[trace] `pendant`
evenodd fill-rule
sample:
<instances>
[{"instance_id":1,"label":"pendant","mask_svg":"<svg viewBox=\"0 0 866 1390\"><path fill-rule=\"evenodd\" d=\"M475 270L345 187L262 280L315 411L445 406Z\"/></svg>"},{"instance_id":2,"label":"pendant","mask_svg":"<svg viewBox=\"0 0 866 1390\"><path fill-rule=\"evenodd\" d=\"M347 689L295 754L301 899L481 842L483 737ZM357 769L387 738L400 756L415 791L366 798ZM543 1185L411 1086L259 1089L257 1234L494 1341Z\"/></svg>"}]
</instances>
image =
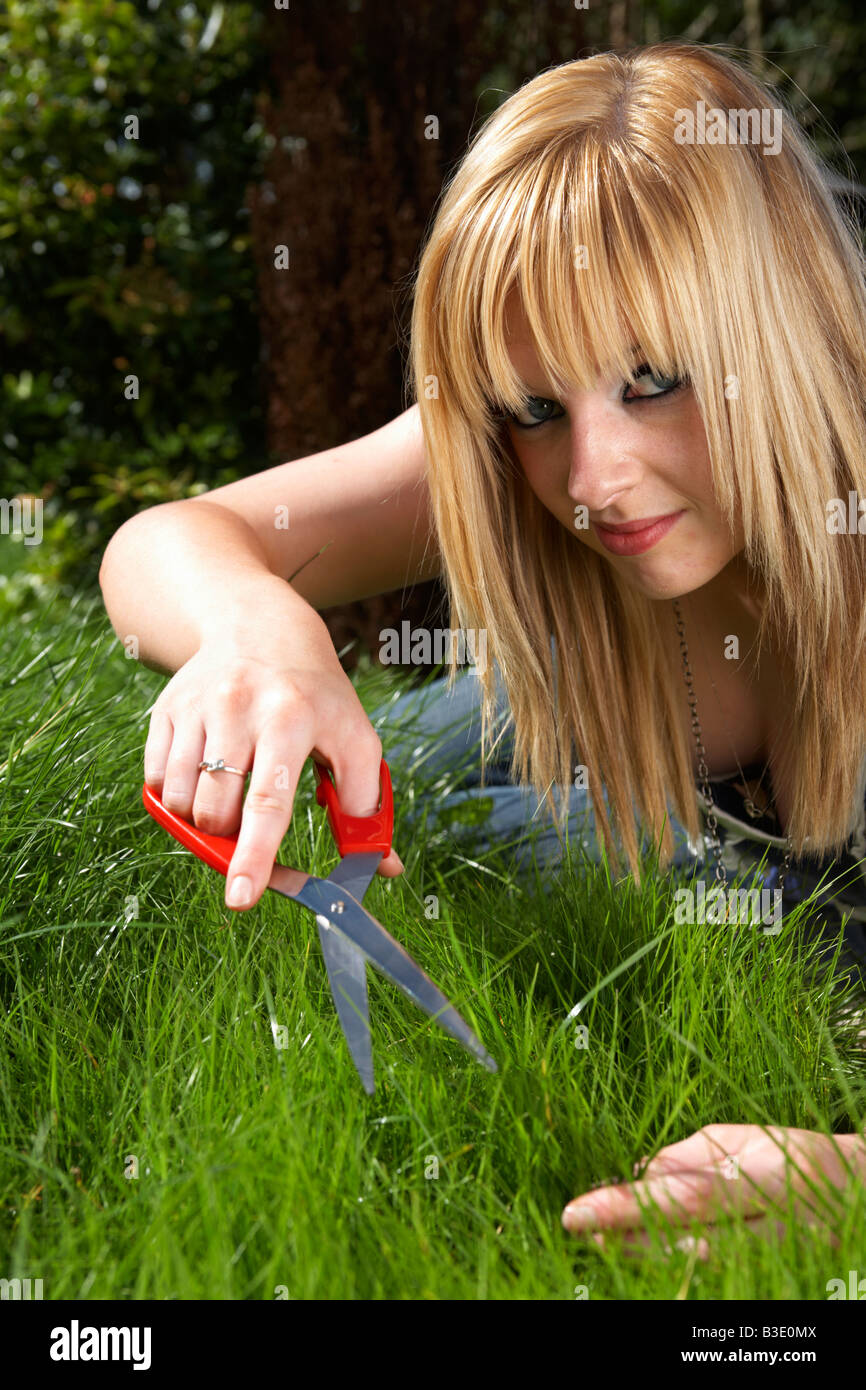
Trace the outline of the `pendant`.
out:
<instances>
[{"instance_id":1,"label":"pendant","mask_svg":"<svg viewBox=\"0 0 866 1390\"><path fill-rule=\"evenodd\" d=\"M749 783L744 781L736 785L743 795L743 802L747 815L753 820L772 813L770 799L762 790L760 780L756 783ZM760 793L763 797L763 805L759 808L754 798Z\"/></svg>"}]
</instances>

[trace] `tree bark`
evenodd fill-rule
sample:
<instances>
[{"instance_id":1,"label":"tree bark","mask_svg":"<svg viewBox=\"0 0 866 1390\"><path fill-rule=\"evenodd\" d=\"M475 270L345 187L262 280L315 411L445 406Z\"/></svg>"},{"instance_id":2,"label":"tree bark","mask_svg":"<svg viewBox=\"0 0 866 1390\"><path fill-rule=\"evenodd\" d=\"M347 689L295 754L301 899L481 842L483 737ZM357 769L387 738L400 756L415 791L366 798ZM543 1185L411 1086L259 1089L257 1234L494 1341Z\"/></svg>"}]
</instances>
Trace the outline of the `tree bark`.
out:
<instances>
[{"instance_id":1,"label":"tree bark","mask_svg":"<svg viewBox=\"0 0 866 1390\"><path fill-rule=\"evenodd\" d=\"M386 0L365 0L362 6L319 4L270 11L265 29L270 61L270 90L262 96L260 118L275 141L262 182L247 194L258 273L268 446L271 463L320 451L375 430L410 404L404 385L411 279L444 178L461 156L478 122L501 100L504 71L511 90L543 66L574 55L582 33L579 11L551 19L548 6L461 0L444 7L436 0L414 0L410 10ZM397 625L402 617L433 627L445 621L440 584L419 586L412 594L367 600L324 614L338 649L352 639L378 653L380 627ZM275 269L275 247L288 247L289 269ZM438 138L429 138L435 116Z\"/></svg>"}]
</instances>

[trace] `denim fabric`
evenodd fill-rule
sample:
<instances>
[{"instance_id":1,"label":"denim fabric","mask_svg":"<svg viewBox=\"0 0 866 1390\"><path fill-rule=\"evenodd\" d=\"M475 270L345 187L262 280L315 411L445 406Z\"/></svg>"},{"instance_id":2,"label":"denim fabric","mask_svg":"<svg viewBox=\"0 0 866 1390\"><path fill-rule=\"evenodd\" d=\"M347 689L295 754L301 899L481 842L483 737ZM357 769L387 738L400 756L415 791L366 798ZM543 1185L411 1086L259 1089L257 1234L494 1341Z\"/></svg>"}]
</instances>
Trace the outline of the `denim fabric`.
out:
<instances>
[{"instance_id":1,"label":"denim fabric","mask_svg":"<svg viewBox=\"0 0 866 1390\"><path fill-rule=\"evenodd\" d=\"M424 770L433 794L407 817L409 825L422 819L427 828L443 827L460 850L478 852L497 847L510 849L522 869L534 864L543 875L561 866L564 855L583 854L597 862L601 856L594 829L595 819L589 792L571 786L563 843L559 840L548 809L530 786L516 784L510 779L511 717L502 679L494 665L497 699L493 736L505 730L493 760L485 768L485 785L481 786L481 684L472 666L459 674L450 692L444 677L396 697L376 709L370 717L382 740L385 757L394 769L398 787L400 771ZM810 924L808 934L819 934L832 952L844 920L843 948L837 970L866 974L866 874L853 864L866 850L866 832L853 836L850 851L836 861L828 856L815 860L793 860L784 889L784 910L787 914L823 880L828 886L818 896L823 913ZM723 779L713 779L719 832L727 876L774 890L785 855L785 840L758 832L730 809L734 804ZM675 846L672 867L704 867L708 878L716 870L710 846L703 835L693 842L685 828L671 815ZM751 878L765 853L764 869L757 878ZM651 848L648 836L637 826L644 847ZM838 874L846 870L841 890ZM553 789L557 807L561 793Z\"/></svg>"},{"instance_id":2,"label":"denim fabric","mask_svg":"<svg viewBox=\"0 0 866 1390\"><path fill-rule=\"evenodd\" d=\"M492 737L504 730L503 737L485 771L485 785L481 787L481 684L474 666L459 674L450 693L444 677L402 695L375 710L370 717L383 742L386 760L397 769L424 769L425 774L441 780L444 792L424 812L429 824L446 826L454 838L481 850L509 845L524 866L534 859L539 868L554 868L562 863L563 849L548 809L530 786L515 784L509 776L513 739L509 706L498 668L494 667L497 701ZM569 787L569 812L564 834L565 853L577 846L596 862L600 858L591 799L587 790ZM693 846L684 827L671 817L676 848L674 863L681 866L701 862L703 840ZM561 792L554 788L555 805L561 805Z\"/></svg>"}]
</instances>

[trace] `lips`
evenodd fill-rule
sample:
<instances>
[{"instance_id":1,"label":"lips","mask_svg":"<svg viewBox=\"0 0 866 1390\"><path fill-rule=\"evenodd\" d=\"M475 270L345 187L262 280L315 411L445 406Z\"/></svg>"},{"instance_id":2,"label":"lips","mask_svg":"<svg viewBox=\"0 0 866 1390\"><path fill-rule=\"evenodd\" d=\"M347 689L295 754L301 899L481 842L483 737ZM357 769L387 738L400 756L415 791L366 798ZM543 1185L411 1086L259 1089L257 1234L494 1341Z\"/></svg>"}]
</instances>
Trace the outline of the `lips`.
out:
<instances>
[{"instance_id":1,"label":"lips","mask_svg":"<svg viewBox=\"0 0 866 1390\"><path fill-rule=\"evenodd\" d=\"M634 521L609 526L593 523L598 538L608 551L616 555L625 556L643 553L657 544L672 528L683 514L684 510L654 518L644 518Z\"/></svg>"},{"instance_id":2,"label":"lips","mask_svg":"<svg viewBox=\"0 0 866 1390\"><path fill-rule=\"evenodd\" d=\"M603 529L619 534L631 534L647 528L673 514L659 514L659 515L622 523L595 523Z\"/></svg>"}]
</instances>

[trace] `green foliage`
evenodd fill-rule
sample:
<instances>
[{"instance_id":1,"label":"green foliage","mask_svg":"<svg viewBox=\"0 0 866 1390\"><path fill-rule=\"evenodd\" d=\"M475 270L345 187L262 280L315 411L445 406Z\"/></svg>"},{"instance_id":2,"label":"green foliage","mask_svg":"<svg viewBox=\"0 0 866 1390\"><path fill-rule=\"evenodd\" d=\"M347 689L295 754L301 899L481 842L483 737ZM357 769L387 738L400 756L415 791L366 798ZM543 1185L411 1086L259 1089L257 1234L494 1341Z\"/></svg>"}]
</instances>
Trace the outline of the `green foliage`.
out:
<instances>
[{"instance_id":1,"label":"green foliage","mask_svg":"<svg viewBox=\"0 0 866 1390\"><path fill-rule=\"evenodd\" d=\"M130 514L151 503L183 497L266 464L255 269L246 188L258 185L265 203L277 194L264 180L264 158L277 142L263 127L268 56L263 7L248 0L11 0L0 7L0 488L5 496L28 491L44 498L54 547L9 548L0 537L0 574L21 557L25 570L0 596L15 606L57 577L74 586L89 574L109 534ZM832 0L818 8L771 0L745 13L740 3L663 0L646 7L591 7L560 24L554 7L529 7L510 3L479 7L480 79L467 107L449 97L458 147L473 126L533 71L581 52L672 37L723 44L776 85L839 174L863 178L858 159L866 141L860 53L863 22L856 0ZM363 128L373 90L387 103L392 67L384 47L355 43L349 55L358 68L348 107ZM407 193L395 182L391 207L428 194ZM437 47L413 10L427 57ZM422 228L431 208L415 208ZM324 286L309 284L311 303Z\"/></svg>"},{"instance_id":2,"label":"green foliage","mask_svg":"<svg viewBox=\"0 0 866 1390\"><path fill-rule=\"evenodd\" d=\"M150 706L162 679L124 656L96 601L42 606L32 622L9 627L0 665L0 1021L0 1262L8 1277L44 1277L46 1298L273 1299L280 1288L294 1299L572 1299L578 1285L593 1299L825 1299L827 1278L859 1266L866 1201L863 1184L822 1198L827 1221L812 1232L781 1191L773 1209L786 1226L782 1237L760 1240L748 1219L733 1217L714 1228L707 1265L676 1249L659 1213L648 1214L648 1248L636 1259L613 1238L607 1250L564 1234L561 1207L602 1178L629 1178L640 1159L712 1122L776 1123L840 1132L862 1125L866 1111L862 1027L844 1008L841 989L812 983L795 923L773 938L753 928L674 926L674 879L647 874L639 890L580 860L542 884L497 852L469 858L448 833L422 834L406 813L435 807L451 790L449 774L394 760L396 843L407 873L371 884L368 905L468 1018L500 1066L491 1076L384 980L369 978L377 1093L365 1096L340 1032L311 916L273 893L246 914L225 909L223 879L182 849L147 816L141 804L141 757ZM306 768L279 859L324 874L337 859ZM380 669L357 683L367 709L378 703L393 677ZM438 898L439 918L424 916L430 893ZM287 1030L278 1047L272 1024Z\"/></svg>"},{"instance_id":3,"label":"green foliage","mask_svg":"<svg viewBox=\"0 0 866 1390\"><path fill-rule=\"evenodd\" d=\"M0 102L0 328L4 369L0 399L0 474L5 494L36 492L65 513L57 522L66 541L57 555L41 545L27 555L32 568L73 578L121 521L144 505L183 496L237 476L237 466L262 453L262 413L259 395L255 276L244 198L245 185L258 178L267 140L254 114L263 61L259 7L244 3L170 6L154 0L30 0L5 6L0 14L0 60L5 70ZM129 387L130 376L139 378L138 399Z\"/></svg>"}]
</instances>

